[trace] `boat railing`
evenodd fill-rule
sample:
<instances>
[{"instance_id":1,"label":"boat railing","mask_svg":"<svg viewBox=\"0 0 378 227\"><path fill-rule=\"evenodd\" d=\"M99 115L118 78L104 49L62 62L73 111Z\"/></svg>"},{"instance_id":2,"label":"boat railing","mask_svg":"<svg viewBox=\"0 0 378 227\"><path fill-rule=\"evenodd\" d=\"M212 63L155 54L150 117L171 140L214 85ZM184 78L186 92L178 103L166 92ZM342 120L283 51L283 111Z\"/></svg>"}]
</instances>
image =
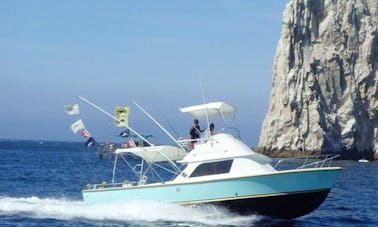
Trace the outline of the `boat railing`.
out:
<instances>
[{"instance_id":1,"label":"boat railing","mask_svg":"<svg viewBox=\"0 0 378 227\"><path fill-rule=\"evenodd\" d=\"M210 139L212 138L210 137L203 137L205 138L191 139L180 139L176 141L182 146L182 147L188 151L192 150L194 148L192 144L192 142L196 142L196 143L200 144L204 143Z\"/></svg>"},{"instance_id":2,"label":"boat railing","mask_svg":"<svg viewBox=\"0 0 378 227\"><path fill-rule=\"evenodd\" d=\"M177 141L183 148L187 150L191 150L193 148L190 148L190 143L193 141L197 141L194 139L181 139L181 138L178 140Z\"/></svg>"},{"instance_id":3,"label":"boat railing","mask_svg":"<svg viewBox=\"0 0 378 227\"><path fill-rule=\"evenodd\" d=\"M293 162L297 162L301 160L303 160L301 165L296 168L298 169L311 168L315 168L330 167L332 163L332 161L340 156L341 155L334 155L324 154L326 155L321 155L302 157L293 157L281 159L277 161L274 167L276 169L280 167L284 163Z\"/></svg>"},{"instance_id":4,"label":"boat railing","mask_svg":"<svg viewBox=\"0 0 378 227\"><path fill-rule=\"evenodd\" d=\"M235 137L240 139L241 138L240 133L240 129L236 127L228 127L221 130L226 131L227 131Z\"/></svg>"},{"instance_id":5,"label":"boat railing","mask_svg":"<svg viewBox=\"0 0 378 227\"><path fill-rule=\"evenodd\" d=\"M122 188L128 187L132 187L138 184L137 183L137 182L126 181L122 183L111 183L103 182L100 184L89 184L87 185L87 189L106 189L115 188L119 188L124 187Z\"/></svg>"}]
</instances>

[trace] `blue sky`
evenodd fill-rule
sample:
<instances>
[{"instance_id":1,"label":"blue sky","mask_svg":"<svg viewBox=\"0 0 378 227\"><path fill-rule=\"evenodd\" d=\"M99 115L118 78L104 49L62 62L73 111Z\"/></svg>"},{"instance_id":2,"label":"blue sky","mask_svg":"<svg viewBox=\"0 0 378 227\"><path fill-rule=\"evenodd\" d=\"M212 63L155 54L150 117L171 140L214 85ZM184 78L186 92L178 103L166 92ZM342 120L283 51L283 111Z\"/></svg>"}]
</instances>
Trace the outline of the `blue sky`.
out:
<instances>
[{"instance_id":1,"label":"blue sky","mask_svg":"<svg viewBox=\"0 0 378 227\"><path fill-rule=\"evenodd\" d=\"M69 125L79 118L66 115L63 108L65 104L80 103L81 117L95 139L114 141L120 129L113 126L111 119L77 99L78 94L87 98L111 113L116 105L131 106L130 126L139 131L153 134L155 143L167 141L165 137L140 110L131 104L131 98L141 105L171 132L170 124L181 136L186 137L193 119L179 112L178 108L202 103L200 81L202 81L206 101L226 101L238 108L238 118L243 140L251 146L257 145L261 126L268 108L272 77L271 72L276 46L280 36L282 15L288 1L241 0L195 1L91 1L78 0L58 1L34 1L2 0L0 6L0 138L44 140L83 140L80 135L71 133Z\"/></svg>"}]
</instances>

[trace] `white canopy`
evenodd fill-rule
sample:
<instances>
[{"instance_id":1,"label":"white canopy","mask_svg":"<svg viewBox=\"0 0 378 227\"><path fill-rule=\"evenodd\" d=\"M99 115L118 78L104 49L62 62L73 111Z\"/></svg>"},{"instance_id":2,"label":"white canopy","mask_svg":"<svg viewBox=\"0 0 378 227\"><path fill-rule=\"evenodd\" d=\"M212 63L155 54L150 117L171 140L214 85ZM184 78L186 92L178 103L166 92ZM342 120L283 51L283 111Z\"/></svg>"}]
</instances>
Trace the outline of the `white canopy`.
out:
<instances>
[{"instance_id":1,"label":"white canopy","mask_svg":"<svg viewBox=\"0 0 378 227\"><path fill-rule=\"evenodd\" d=\"M118 154L121 153L131 153L141 158L150 163L159 162L180 160L185 157L186 153L184 150L178 147L174 146L167 145L163 145L161 146L156 146L138 147L128 148L118 149L114 152Z\"/></svg>"},{"instance_id":2,"label":"white canopy","mask_svg":"<svg viewBox=\"0 0 378 227\"><path fill-rule=\"evenodd\" d=\"M206 115L210 116L219 115L223 116L226 115L235 115L236 111L237 111L236 108L229 104L224 102L211 102L213 103L208 103L200 105L191 106L183 108L180 108L180 111L184 113L188 113L195 117L196 118L206 118Z\"/></svg>"}]
</instances>

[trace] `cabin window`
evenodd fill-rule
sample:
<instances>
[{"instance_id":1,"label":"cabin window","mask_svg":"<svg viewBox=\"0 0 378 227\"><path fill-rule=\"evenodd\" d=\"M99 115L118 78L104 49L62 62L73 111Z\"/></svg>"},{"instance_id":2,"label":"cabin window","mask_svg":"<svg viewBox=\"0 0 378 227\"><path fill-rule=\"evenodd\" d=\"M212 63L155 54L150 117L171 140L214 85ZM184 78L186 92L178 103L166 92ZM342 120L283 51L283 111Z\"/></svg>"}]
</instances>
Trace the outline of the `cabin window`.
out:
<instances>
[{"instance_id":1,"label":"cabin window","mask_svg":"<svg viewBox=\"0 0 378 227\"><path fill-rule=\"evenodd\" d=\"M213 175L218 174L227 173L230 171L233 160L227 160L225 161L215 162L209 163L205 163L198 166L193 172L190 176L191 177L196 177L209 175Z\"/></svg>"}]
</instances>

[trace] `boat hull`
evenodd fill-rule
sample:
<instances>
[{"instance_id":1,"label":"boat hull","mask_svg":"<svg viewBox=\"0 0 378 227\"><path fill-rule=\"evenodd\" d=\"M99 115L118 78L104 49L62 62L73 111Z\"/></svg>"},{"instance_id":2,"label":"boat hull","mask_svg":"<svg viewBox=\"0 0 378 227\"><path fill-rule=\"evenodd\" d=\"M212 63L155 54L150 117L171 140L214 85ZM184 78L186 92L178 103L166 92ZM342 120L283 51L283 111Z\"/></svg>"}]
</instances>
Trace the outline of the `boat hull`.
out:
<instances>
[{"instance_id":1,"label":"boat hull","mask_svg":"<svg viewBox=\"0 0 378 227\"><path fill-rule=\"evenodd\" d=\"M239 199L224 201L217 203L215 203L226 207L230 210L242 214L253 214L255 213L283 219L292 219L298 217L303 216L311 212L319 207L326 198L331 189L325 189L323 190L311 191L303 192L289 193L281 195L274 195L259 197L255 197Z\"/></svg>"},{"instance_id":2,"label":"boat hull","mask_svg":"<svg viewBox=\"0 0 378 227\"><path fill-rule=\"evenodd\" d=\"M93 189L83 190L83 197L85 202L89 203L130 201L134 200L157 201L182 204L218 204L226 206L230 211L234 211L243 214L250 214L255 213L280 218L294 218L305 215L320 206L333 186L341 169L337 167L282 171L256 176L251 176L235 178L202 181L182 183L168 182L164 184L158 184L132 187Z\"/></svg>"}]
</instances>

